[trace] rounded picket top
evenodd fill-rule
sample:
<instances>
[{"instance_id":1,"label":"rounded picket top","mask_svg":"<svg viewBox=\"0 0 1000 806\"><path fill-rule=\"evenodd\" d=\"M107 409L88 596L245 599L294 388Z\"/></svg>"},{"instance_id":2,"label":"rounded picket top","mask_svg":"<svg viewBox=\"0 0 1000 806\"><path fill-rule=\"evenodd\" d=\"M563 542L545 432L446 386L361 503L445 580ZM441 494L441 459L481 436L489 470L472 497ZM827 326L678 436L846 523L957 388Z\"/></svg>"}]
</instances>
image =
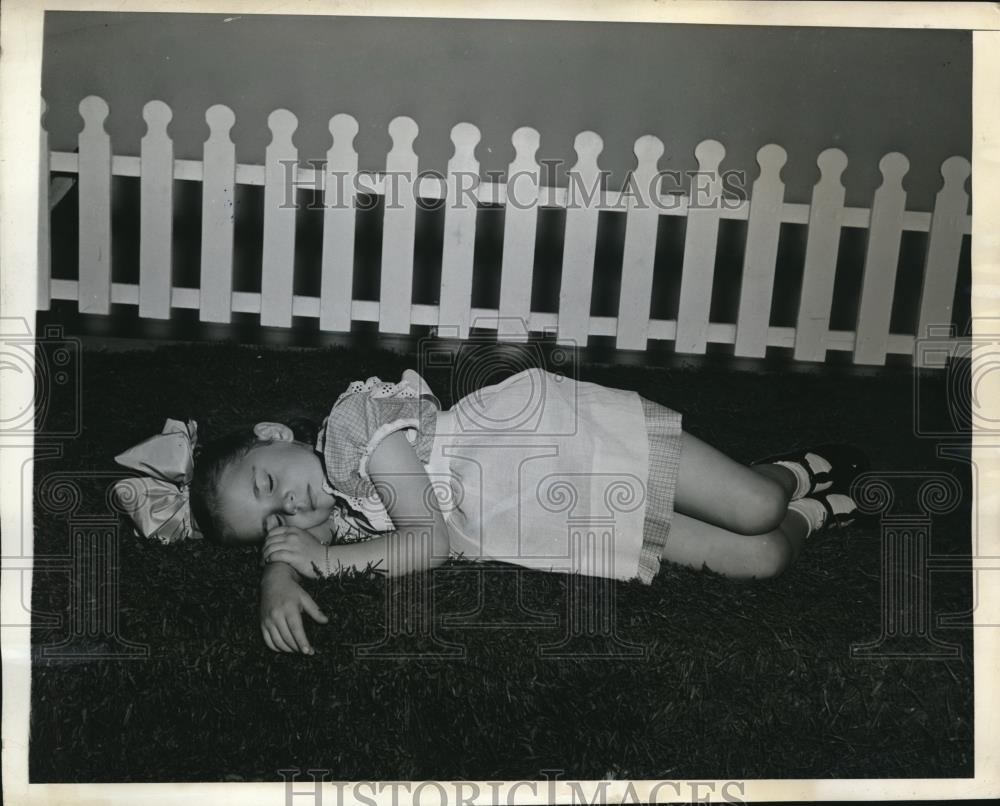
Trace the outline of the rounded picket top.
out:
<instances>
[{"instance_id":1,"label":"rounded picket top","mask_svg":"<svg viewBox=\"0 0 1000 806\"><path fill-rule=\"evenodd\" d=\"M279 138L284 139L289 139L295 131L298 125L298 120L294 113L286 109L277 109L270 114L267 121L268 126L271 130L275 141Z\"/></svg>"},{"instance_id":2,"label":"rounded picket top","mask_svg":"<svg viewBox=\"0 0 1000 806\"><path fill-rule=\"evenodd\" d=\"M343 113L336 114L329 120L328 127L329 131L332 136L335 143L343 143L347 145L351 145L359 131L359 125L357 121L353 116Z\"/></svg>"},{"instance_id":3,"label":"rounded picket top","mask_svg":"<svg viewBox=\"0 0 1000 806\"><path fill-rule=\"evenodd\" d=\"M594 160L603 151L603 139L595 132L588 130L577 134L574 140L574 148L581 162L588 158Z\"/></svg>"},{"instance_id":4,"label":"rounded picket top","mask_svg":"<svg viewBox=\"0 0 1000 806\"><path fill-rule=\"evenodd\" d=\"M419 128L416 122L411 118L407 116L399 116L390 121L388 128L388 132L393 142L394 148L409 146L411 147L419 132Z\"/></svg>"},{"instance_id":5,"label":"rounded picket top","mask_svg":"<svg viewBox=\"0 0 1000 806\"><path fill-rule=\"evenodd\" d=\"M767 144L759 149L756 155L756 159L761 169L761 175L780 174L781 170L787 162L787 153L785 149L779 145L775 144Z\"/></svg>"},{"instance_id":6,"label":"rounded picket top","mask_svg":"<svg viewBox=\"0 0 1000 806\"><path fill-rule=\"evenodd\" d=\"M726 153L725 148L719 141L709 139L701 142L695 147L695 155L698 162L700 171L707 172L716 172L720 164Z\"/></svg>"},{"instance_id":7,"label":"rounded picket top","mask_svg":"<svg viewBox=\"0 0 1000 806\"><path fill-rule=\"evenodd\" d=\"M643 135L636 140L633 147L633 152L636 157L638 164L651 163L655 166L657 162L662 156L665 151L665 146L661 139L652 135Z\"/></svg>"},{"instance_id":8,"label":"rounded picket top","mask_svg":"<svg viewBox=\"0 0 1000 806\"><path fill-rule=\"evenodd\" d=\"M946 159L941 165L940 172L945 186L952 185L957 185L964 188L965 183L971 174L971 166L969 161L963 157L959 156L953 156Z\"/></svg>"},{"instance_id":9,"label":"rounded picket top","mask_svg":"<svg viewBox=\"0 0 1000 806\"><path fill-rule=\"evenodd\" d=\"M158 100L152 100L145 104L142 111L143 118L147 125L147 132L160 131L164 131L172 119L173 115L171 108L165 102Z\"/></svg>"},{"instance_id":10,"label":"rounded picket top","mask_svg":"<svg viewBox=\"0 0 1000 806\"><path fill-rule=\"evenodd\" d=\"M105 100L98 96L90 95L81 100L78 108L81 116L85 122L85 127L93 125L102 127L109 114L109 107Z\"/></svg>"},{"instance_id":11,"label":"rounded picket top","mask_svg":"<svg viewBox=\"0 0 1000 806\"><path fill-rule=\"evenodd\" d=\"M820 170L822 180L829 181L839 181L840 177L846 168L848 163L847 155L840 149L836 148L829 148L821 152L817 159L817 164Z\"/></svg>"},{"instance_id":12,"label":"rounded picket top","mask_svg":"<svg viewBox=\"0 0 1000 806\"><path fill-rule=\"evenodd\" d=\"M533 160L535 154L540 146L540 134L536 129L529 127L520 127L512 133L511 141L515 151L516 159L520 160L524 159Z\"/></svg>"},{"instance_id":13,"label":"rounded picket top","mask_svg":"<svg viewBox=\"0 0 1000 806\"><path fill-rule=\"evenodd\" d=\"M217 104L210 107L205 114L205 118L210 130L211 137L225 137L236 123L236 116L232 109L225 105Z\"/></svg>"},{"instance_id":14,"label":"rounded picket top","mask_svg":"<svg viewBox=\"0 0 1000 806\"><path fill-rule=\"evenodd\" d=\"M474 124L463 122L451 127L450 138L454 147L452 159L474 161L474 153L476 146L481 141L481 132Z\"/></svg>"},{"instance_id":15,"label":"rounded picket top","mask_svg":"<svg viewBox=\"0 0 1000 806\"><path fill-rule=\"evenodd\" d=\"M902 154L898 152L890 152L883 156L879 163L879 170L883 177L885 184L890 183L899 183L902 179L909 169L909 160Z\"/></svg>"}]
</instances>

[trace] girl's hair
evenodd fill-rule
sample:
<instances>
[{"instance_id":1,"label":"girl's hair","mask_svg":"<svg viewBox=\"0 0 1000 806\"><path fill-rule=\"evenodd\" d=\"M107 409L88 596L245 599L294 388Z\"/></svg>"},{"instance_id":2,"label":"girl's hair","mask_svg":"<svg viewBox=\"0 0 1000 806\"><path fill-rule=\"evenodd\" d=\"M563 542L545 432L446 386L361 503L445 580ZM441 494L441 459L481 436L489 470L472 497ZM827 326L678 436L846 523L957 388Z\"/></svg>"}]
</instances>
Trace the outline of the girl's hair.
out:
<instances>
[{"instance_id":1,"label":"girl's hair","mask_svg":"<svg viewBox=\"0 0 1000 806\"><path fill-rule=\"evenodd\" d=\"M194 470L190 490L192 515L206 539L224 545L236 543L221 515L219 483L224 471L247 454L257 444L267 444L271 441L257 439L252 423L196 448L194 455ZM314 445L318 436L319 428L315 421L307 417L297 415L278 417L273 421L285 423L292 430L295 441Z\"/></svg>"}]
</instances>

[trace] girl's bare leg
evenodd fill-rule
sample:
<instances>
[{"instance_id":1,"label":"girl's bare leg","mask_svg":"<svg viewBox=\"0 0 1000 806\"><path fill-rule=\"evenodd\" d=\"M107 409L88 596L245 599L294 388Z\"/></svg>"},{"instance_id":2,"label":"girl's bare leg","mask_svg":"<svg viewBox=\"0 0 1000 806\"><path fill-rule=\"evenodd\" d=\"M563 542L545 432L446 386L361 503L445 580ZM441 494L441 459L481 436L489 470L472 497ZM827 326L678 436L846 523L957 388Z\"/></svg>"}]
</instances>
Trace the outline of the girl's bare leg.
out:
<instances>
[{"instance_id":1,"label":"girl's bare leg","mask_svg":"<svg viewBox=\"0 0 1000 806\"><path fill-rule=\"evenodd\" d=\"M684 432L674 504L675 509L666 546L661 554L662 559L700 570L704 567L733 578L766 578L779 574L796 559L809 532L809 527L804 517L787 509L796 484L795 476L786 468L775 465L744 466L698 438Z\"/></svg>"},{"instance_id":2,"label":"girl's bare leg","mask_svg":"<svg viewBox=\"0 0 1000 806\"><path fill-rule=\"evenodd\" d=\"M804 517L790 510L778 527L760 534L741 534L675 511L671 523L667 542L661 554L662 559L699 570L705 567L724 576L741 579L774 577L783 572L797 557L808 534L808 526Z\"/></svg>"},{"instance_id":3,"label":"girl's bare leg","mask_svg":"<svg viewBox=\"0 0 1000 806\"><path fill-rule=\"evenodd\" d=\"M699 439L683 431L681 453L674 505L677 512L729 532L744 535L762 535L776 530L786 517L788 503L795 486L795 476L786 468L776 465L744 466Z\"/></svg>"}]
</instances>

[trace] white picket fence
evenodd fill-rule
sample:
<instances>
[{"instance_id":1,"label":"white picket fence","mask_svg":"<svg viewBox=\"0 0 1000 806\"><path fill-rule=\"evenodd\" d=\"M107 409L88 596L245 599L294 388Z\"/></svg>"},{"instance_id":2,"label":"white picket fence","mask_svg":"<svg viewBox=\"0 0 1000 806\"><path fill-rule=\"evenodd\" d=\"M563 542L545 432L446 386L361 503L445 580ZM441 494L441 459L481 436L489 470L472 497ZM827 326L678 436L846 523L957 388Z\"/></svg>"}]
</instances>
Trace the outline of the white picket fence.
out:
<instances>
[{"instance_id":1,"label":"white picket fence","mask_svg":"<svg viewBox=\"0 0 1000 806\"><path fill-rule=\"evenodd\" d=\"M39 309L48 309L51 299L77 300L80 313L109 314L111 303L138 305L140 317L167 319L174 308L198 309L201 321L227 323L234 311L259 314L261 326L291 327L293 316L318 318L321 331L350 331L352 321L378 321L380 333L408 333L412 324L436 326L440 335L467 339L470 327L496 329L498 340L524 340L526 332L554 333L561 344L585 345L589 335L614 336L618 349L645 350L649 339L673 341L678 353L705 353L707 343L733 344L736 356L762 357L768 346L793 348L796 360L823 361L828 350L852 351L855 364L884 364L887 354L913 354L916 339L927 335L929 327L950 324L963 235L970 233L967 159L950 156L941 166L943 182L932 213L907 211L902 181L910 163L901 153L886 154L878 164L883 178L870 209L844 206L845 190L840 180L848 159L840 149L827 149L816 159L821 175L809 205L785 202L780 172L787 155L779 145L765 145L756 155L761 169L748 200L724 203L719 166L726 152L720 143L706 139L695 150L703 192L694 206L686 196L663 196L653 183L665 145L654 135L635 141L636 168L623 191L574 194L568 188L542 186L536 154L541 139L536 129L520 128L511 136L516 155L503 182L482 181L471 191L467 178L480 172L474 152L481 135L476 126L461 122L450 131L454 149L446 181L419 175L413 144L419 129L411 118L398 117L388 125L392 143L384 173L360 173L353 141L360 128L353 117L339 113L328 122L333 141L323 167L296 167L296 183L324 189L321 296L293 295L296 209L284 204L288 185L284 167L300 159L292 140L298 121L292 112L277 109L267 119L272 136L263 165L238 164L229 134L236 117L230 108L216 104L205 112L210 132L201 161L175 160L167 126L173 114L167 104L152 100L142 110L147 127L139 157L115 156L104 123L110 111L103 99L90 95L79 104L84 124L77 153L49 152L44 127L41 132L42 154L50 153L40 181L41 204ZM387 177L407 179L412 192L396 192L384 209L380 300L352 299L356 215L353 193L387 194ZM79 181L79 280L49 278L48 171L77 173ZM141 177L140 273L138 285L111 282L111 176ZM234 186L264 186L262 293L233 292ZM173 180L202 182L202 228L200 289L171 286ZM505 206L499 310L471 307L476 210L469 200ZM558 314L529 310L539 207L567 207ZM650 318L657 226L660 214L687 216L678 320ZM617 210L627 215L618 316L590 316L598 218L602 210ZM446 208L439 305L412 304L416 210L420 199L442 200ZM709 313L720 219L748 220L737 323L711 323ZM776 328L769 323L781 222L808 225L797 326ZM841 227L869 229L856 331L832 331L829 326ZM929 232L916 335L889 332L902 231ZM575 138L577 187L592 188L598 180L602 138L584 131Z\"/></svg>"}]
</instances>

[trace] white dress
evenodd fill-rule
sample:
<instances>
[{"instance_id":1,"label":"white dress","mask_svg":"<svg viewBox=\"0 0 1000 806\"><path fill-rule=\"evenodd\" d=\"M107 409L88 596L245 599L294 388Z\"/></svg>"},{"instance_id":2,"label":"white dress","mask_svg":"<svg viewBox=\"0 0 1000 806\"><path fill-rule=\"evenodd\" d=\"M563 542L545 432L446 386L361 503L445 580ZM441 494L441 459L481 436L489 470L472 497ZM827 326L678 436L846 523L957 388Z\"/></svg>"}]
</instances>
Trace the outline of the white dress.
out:
<instances>
[{"instance_id":1,"label":"white dress","mask_svg":"<svg viewBox=\"0 0 1000 806\"><path fill-rule=\"evenodd\" d=\"M680 415L641 398L636 392L602 386L531 368L466 396L445 412L419 374L407 369L399 384L388 384L377 378L352 383L330 411L317 446L325 461L331 492L346 498L378 529L392 529L392 523L367 473L367 458L385 435L403 429L429 474L447 526L452 553L470 559L497 560L539 570L651 582L669 525L679 451ZM657 498L648 512L650 455L655 446L649 432L651 406L668 426L676 450L657 452L657 457L672 456L673 465L659 475Z\"/></svg>"}]
</instances>

